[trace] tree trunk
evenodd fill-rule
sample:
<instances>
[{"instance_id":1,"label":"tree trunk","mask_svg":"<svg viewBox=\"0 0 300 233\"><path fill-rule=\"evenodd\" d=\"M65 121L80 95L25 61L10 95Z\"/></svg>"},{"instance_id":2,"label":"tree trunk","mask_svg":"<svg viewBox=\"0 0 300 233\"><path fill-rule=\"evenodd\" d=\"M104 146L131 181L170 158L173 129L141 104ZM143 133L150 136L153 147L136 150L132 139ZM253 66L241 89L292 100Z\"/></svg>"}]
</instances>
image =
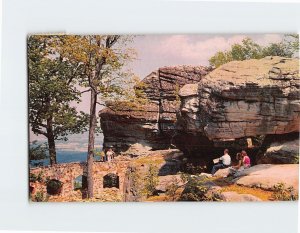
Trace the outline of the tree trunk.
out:
<instances>
[{"instance_id":1,"label":"tree trunk","mask_svg":"<svg viewBox=\"0 0 300 233\"><path fill-rule=\"evenodd\" d=\"M96 118L96 112L97 94L92 87L91 92L90 114L89 131L88 146L87 167L87 173L88 193L88 198L93 198L93 164L94 148L95 138Z\"/></svg>"},{"instance_id":2,"label":"tree trunk","mask_svg":"<svg viewBox=\"0 0 300 233\"><path fill-rule=\"evenodd\" d=\"M57 163L56 157L56 153L55 142L53 130L52 121L52 117L47 119L47 135L49 151L50 163L51 166Z\"/></svg>"}]
</instances>

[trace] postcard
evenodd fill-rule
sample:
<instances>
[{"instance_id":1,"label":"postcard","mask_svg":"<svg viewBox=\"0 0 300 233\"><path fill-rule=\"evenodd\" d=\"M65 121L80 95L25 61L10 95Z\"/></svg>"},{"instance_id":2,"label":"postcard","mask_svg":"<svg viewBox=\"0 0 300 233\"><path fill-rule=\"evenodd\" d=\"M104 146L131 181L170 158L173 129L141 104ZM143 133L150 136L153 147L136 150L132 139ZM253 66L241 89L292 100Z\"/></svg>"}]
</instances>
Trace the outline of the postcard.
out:
<instances>
[{"instance_id":1,"label":"postcard","mask_svg":"<svg viewBox=\"0 0 300 233\"><path fill-rule=\"evenodd\" d=\"M69 35L35 34L28 36L27 45L28 68L29 190L30 202L176 202L181 201L214 202L298 201L299 139L300 102L299 93L299 34L197 34L175 35Z\"/></svg>"}]
</instances>

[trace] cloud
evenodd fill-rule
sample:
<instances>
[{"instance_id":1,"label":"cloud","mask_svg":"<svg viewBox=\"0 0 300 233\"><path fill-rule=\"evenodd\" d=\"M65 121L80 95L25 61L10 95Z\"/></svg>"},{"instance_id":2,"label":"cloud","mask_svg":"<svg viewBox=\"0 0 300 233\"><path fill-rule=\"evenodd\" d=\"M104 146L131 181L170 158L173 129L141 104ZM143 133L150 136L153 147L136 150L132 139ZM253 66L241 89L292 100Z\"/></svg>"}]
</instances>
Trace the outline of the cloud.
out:
<instances>
[{"instance_id":1,"label":"cloud","mask_svg":"<svg viewBox=\"0 0 300 233\"><path fill-rule=\"evenodd\" d=\"M208 59L218 51L228 50L235 43L241 43L244 38L249 37L253 39L257 43L264 46L270 43L279 42L282 40L283 35L279 34L235 34L208 35L202 34L204 35L154 35L140 36L136 37L133 47L137 50L139 60L134 61L131 67L136 74L143 78L151 72L156 69L163 66L184 65L209 65Z\"/></svg>"},{"instance_id":2,"label":"cloud","mask_svg":"<svg viewBox=\"0 0 300 233\"><path fill-rule=\"evenodd\" d=\"M190 61L192 64L199 63L199 61L206 61L207 64L208 59L217 51L227 50L235 43L239 43L246 37L242 35L238 35L227 38L220 36L214 36L211 38L204 40L192 40L190 37L192 36L182 35L174 35L162 41L160 45L157 49L159 54L167 54L172 57L181 60Z\"/></svg>"},{"instance_id":3,"label":"cloud","mask_svg":"<svg viewBox=\"0 0 300 233\"><path fill-rule=\"evenodd\" d=\"M283 36L278 34L265 34L253 40L257 43L263 46L265 46L271 43L277 43L281 41L282 41Z\"/></svg>"}]
</instances>

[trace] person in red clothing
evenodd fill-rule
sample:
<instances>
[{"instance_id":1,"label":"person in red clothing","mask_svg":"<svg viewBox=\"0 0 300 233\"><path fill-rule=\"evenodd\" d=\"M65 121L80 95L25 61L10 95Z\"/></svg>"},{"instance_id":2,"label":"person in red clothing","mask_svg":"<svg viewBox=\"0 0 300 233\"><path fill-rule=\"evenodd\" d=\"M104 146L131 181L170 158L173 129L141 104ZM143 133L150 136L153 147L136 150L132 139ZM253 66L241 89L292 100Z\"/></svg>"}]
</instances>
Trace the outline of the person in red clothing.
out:
<instances>
[{"instance_id":1,"label":"person in red clothing","mask_svg":"<svg viewBox=\"0 0 300 233\"><path fill-rule=\"evenodd\" d=\"M250 159L245 150L244 149L241 153L242 157L242 164L244 168L248 168L251 166L251 162Z\"/></svg>"},{"instance_id":2,"label":"person in red clothing","mask_svg":"<svg viewBox=\"0 0 300 233\"><path fill-rule=\"evenodd\" d=\"M244 149L241 153L237 153L236 159L238 160L238 164L229 168L229 172L231 175L238 176L240 172L247 168L249 168L251 166L251 162L250 159L245 150Z\"/></svg>"}]
</instances>

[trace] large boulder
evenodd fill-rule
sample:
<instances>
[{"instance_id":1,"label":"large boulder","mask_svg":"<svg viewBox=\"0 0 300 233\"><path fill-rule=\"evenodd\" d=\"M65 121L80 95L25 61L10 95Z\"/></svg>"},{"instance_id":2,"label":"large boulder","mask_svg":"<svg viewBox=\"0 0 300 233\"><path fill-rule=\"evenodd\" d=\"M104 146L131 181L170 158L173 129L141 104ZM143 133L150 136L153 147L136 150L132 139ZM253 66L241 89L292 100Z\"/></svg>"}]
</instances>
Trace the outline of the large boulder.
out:
<instances>
[{"instance_id":1,"label":"large boulder","mask_svg":"<svg viewBox=\"0 0 300 233\"><path fill-rule=\"evenodd\" d=\"M173 142L173 137L175 133L176 114L179 110L179 100L178 93L180 88L184 85L190 83L197 83L207 74L212 70L210 67L198 66L177 66L173 67L162 67L150 74L142 80L143 85L135 88L141 89L145 93L148 103L144 106L140 106L137 108L125 104L119 103L116 110L113 105L100 111L99 114L104 137L104 147L109 146L113 146L118 150L125 151L133 144L138 143L145 147L153 149L165 149L170 147Z\"/></svg>"},{"instance_id":2,"label":"large boulder","mask_svg":"<svg viewBox=\"0 0 300 233\"><path fill-rule=\"evenodd\" d=\"M246 169L238 174L238 177L234 181L236 184L249 187L255 187L262 188L268 190L274 190L276 185L283 183L286 188L293 187L296 192L298 192L299 172L299 164L283 164L279 165L267 164L260 164L247 169Z\"/></svg>"},{"instance_id":3,"label":"large boulder","mask_svg":"<svg viewBox=\"0 0 300 233\"><path fill-rule=\"evenodd\" d=\"M270 144L262 156L258 158L258 163L262 163L267 164L269 163L274 164L292 164L299 163L299 139L295 139L293 140L281 142L274 142Z\"/></svg>"},{"instance_id":4,"label":"large boulder","mask_svg":"<svg viewBox=\"0 0 300 233\"><path fill-rule=\"evenodd\" d=\"M298 59L285 58L281 57L267 57L262 59L254 59L242 61L233 61L223 65L208 74L197 84L189 84L182 87L179 93L181 100L181 115L178 121L179 129L182 135L186 135L190 138L189 141L205 137L216 146L223 147L225 146L239 148L260 146L261 141L257 140L257 136L273 134L285 134L293 132L299 132L300 109L299 88L300 83ZM201 150L204 144L210 144L203 139L204 143L198 142L199 146L197 150Z\"/></svg>"},{"instance_id":5,"label":"large boulder","mask_svg":"<svg viewBox=\"0 0 300 233\"><path fill-rule=\"evenodd\" d=\"M156 191L157 190L161 192L165 192L168 191L169 188L173 185L178 186L176 187L183 186L185 183L182 179L180 175L167 175L165 176L159 176L158 183L156 187Z\"/></svg>"}]
</instances>

